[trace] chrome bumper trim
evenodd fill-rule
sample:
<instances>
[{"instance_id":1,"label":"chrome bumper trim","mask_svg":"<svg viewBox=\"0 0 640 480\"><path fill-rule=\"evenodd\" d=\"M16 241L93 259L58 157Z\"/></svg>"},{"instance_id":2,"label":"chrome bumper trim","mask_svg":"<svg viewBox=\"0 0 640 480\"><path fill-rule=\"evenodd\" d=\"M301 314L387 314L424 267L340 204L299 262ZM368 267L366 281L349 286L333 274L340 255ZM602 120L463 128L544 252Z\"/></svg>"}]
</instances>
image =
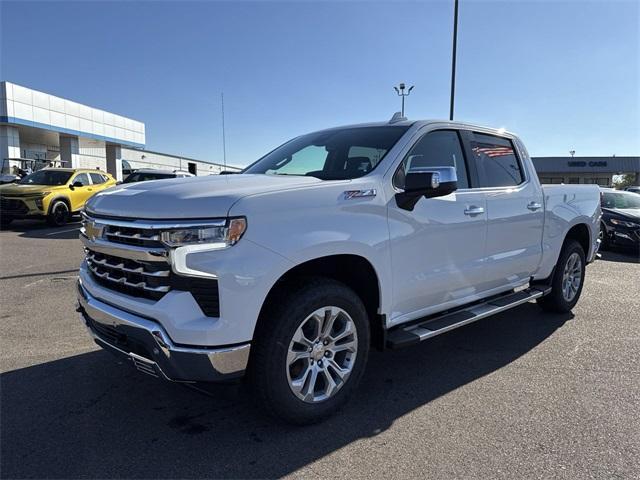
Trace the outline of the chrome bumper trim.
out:
<instances>
[{"instance_id":1,"label":"chrome bumper trim","mask_svg":"<svg viewBox=\"0 0 640 480\"><path fill-rule=\"evenodd\" d=\"M91 335L99 345L115 354L130 360L138 370L173 381L184 382L208 381L213 382L242 376L248 364L250 349L250 343L221 348L191 347L176 346L159 323L118 309L95 298L84 287L79 279L78 284L78 310ZM100 328L106 328L127 339L125 343L116 342L101 333ZM135 345L139 352L131 351L130 344Z\"/></svg>"}]
</instances>

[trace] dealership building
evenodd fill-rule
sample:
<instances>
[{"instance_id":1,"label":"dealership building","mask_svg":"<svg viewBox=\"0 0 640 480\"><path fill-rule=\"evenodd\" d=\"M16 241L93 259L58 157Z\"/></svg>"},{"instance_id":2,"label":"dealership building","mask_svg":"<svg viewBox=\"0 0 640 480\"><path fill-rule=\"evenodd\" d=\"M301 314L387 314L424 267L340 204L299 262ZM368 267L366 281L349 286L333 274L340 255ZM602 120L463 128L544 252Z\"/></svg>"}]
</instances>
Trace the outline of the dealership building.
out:
<instances>
[{"instance_id":1,"label":"dealership building","mask_svg":"<svg viewBox=\"0 0 640 480\"><path fill-rule=\"evenodd\" d=\"M113 113L8 82L2 81L0 85L0 148L1 174L12 173L18 168L35 170L48 166L99 169L109 173L119 180L131 169L150 168L188 171L197 175L217 174L225 168L221 164L152 151L146 149L146 128L143 122ZM226 170L238 170L227 166Z\"/></svg>"},{"instance_id":2,"label":"dealership building","mask_svg":"<svg viewBox=\"0 0 640 480\"><path fill-rule=\"evenodd\" d=\"M635 176L635 185L640 185L640 157L634 156L620 157L616 156L604 157L532 157L533 162L541 182L548 184L597 184L604 187L612 186L613 176L617 175L630 174Z\"/></svg>"}]
</instances>

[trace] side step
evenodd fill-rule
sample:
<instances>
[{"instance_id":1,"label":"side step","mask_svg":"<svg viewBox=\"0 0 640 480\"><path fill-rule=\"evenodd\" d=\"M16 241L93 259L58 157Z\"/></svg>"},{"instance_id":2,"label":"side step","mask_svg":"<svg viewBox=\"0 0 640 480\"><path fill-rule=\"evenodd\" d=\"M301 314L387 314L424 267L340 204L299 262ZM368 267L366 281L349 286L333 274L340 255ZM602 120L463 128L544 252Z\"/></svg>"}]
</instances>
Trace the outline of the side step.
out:
<instances>
[{"instance_id":1,"label":"side step","mask_svg":"<svg viewBox=\"0 0 640 480\"><path fill-rule=\"evenodd\" d=\"M389 331L387 337L387 346L392 349L397 349L415 344L432 337L468 324L489 316L494 315L550 293L550 286L535 285L526 289L492 298L482 303L478 303L456 311L437 316L428 317L421 321Z\"/></svg>"}]
</instances>

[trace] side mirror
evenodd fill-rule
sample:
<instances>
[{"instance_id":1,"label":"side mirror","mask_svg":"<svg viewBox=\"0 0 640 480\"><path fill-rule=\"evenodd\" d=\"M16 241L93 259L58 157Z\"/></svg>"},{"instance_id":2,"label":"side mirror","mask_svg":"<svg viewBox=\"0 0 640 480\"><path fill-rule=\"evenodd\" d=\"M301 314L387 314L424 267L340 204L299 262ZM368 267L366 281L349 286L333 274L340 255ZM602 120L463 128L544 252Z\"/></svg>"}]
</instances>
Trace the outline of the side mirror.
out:
<instances>
[{"instance_id":1,"label":"side mirror","mask_svg":"<svg viewBox=\"0 0 640 480\"><path fill-rule=\"evenodd\" d=\"M76 181L72 183L69 188L72 190L77 187L82 187L85 185L80 181Z\"/></svg>"},{"instance_id":2,"label":"side mirror","mask_svg":"<svg viewBox=\"0 0 640 480\"><path fill-rule=\"evenodd\" d=\"M396 201L399 207L406 210L412 211L421 197L430 198L438 197L447 195L457 190L457 177L455 167L429 167L412 169L406 174L404 191L395 195Z\"/></svg>"}]
</instances>

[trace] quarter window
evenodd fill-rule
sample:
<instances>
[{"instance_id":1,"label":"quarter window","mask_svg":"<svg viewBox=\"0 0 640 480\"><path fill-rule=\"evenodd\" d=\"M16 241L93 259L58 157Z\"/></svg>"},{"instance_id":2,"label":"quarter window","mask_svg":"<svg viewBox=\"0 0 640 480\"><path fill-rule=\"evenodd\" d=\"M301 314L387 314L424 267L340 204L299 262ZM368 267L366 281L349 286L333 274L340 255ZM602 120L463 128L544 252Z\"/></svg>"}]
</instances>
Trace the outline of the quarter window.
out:
<instances>
[{"instance_id":1,"label":"quarter window","mask_svg":"<svg viewBox=\"0 0 640 480\"><path fill-rule=\"evenodd\" d=\"M517 157L512 143L509 139L474 132L471 146L478 170L478 174L481 187L500 187L515 186L521 184L524 180L522 169Z\"/></svg>"},{"instance_id":2,"label":"quarter window","mask_svg":"<svg viewBox=\"0 0 640 480\"><path fill-rule=\"evenodd\" d=\"M469 181L463 153L457 131L451 130L439 130L428 133L419 140L411 149L394 175L394 185L399 188L404 188L405 174L412 169L418 168L441 167L456 167L457 181L458 188L469 188Z\"/></svg>"}]
</instances>

